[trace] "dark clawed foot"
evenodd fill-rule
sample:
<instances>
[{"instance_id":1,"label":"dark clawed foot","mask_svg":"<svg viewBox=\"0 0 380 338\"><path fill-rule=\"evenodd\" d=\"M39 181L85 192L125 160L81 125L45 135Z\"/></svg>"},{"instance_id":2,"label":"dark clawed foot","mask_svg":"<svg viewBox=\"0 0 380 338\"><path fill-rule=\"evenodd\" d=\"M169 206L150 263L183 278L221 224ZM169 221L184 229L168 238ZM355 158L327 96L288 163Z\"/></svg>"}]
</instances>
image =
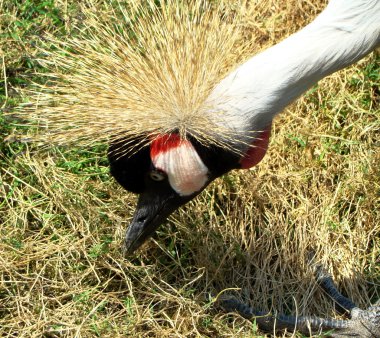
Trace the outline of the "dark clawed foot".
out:
<instances>
[{"instance_id":1,"label":"dark clawed foot","mask_svg":"<svg viewBox=\"0 0 380 338\"><path fill-rule=\"evenodd\" d=\"M267 332L277 332L286 330L289 331L298 331L307 335L319 333L329 330L338 329L345 329L349 328L349 322L344 320L326 319L308 316L303 316L295 317L297 316L276 315L259 311L256 310L238 300L235 297L226 295L219 298L217 302L220 307L222 307L225 312L236 312L246 319L254 319L260 330Z\"/></svg>"},{"instance_id":2,"label":"dark clawed foot","mask_svg":"<svg viewBox=\"0 0 380 338\"><path fill-rule=\"evenodd\" d=\"M227 312L236 312L246 319L254 319L260 330L268 332L289 331L298 331L301 333L309 335L329 331L329 336L337 338L342 337L380 338L380 300L374 305L365 310L361 310L349 299L343 296L338 290L330 275L326 271L323 267L319 266L316 269L316 275L317 281L338 306L338 312L348 314L350 319L344 320L339 320L328 318L320 318L308 316L300 316L300 317L280 315L275 315L256 310L238 300L234 297L229 295L221 295L217 300L217 304Z\"/></svg>"},{"instance_id":3,"label":"dark clawed foot","mask_svg":"<svg viewBox=\"0 0 380 338\"><path fill-rule=\"evenodd\" d=\"M372 306L365 310L360 309L356 304L349 299L343 296L338 290L330 275L323 266L316 266L316 276L319 284L338 306L337 309L339 313L347 313L350 318L347 322L349 323L349 328L338 332L334 337L363 337L380 338L380 298L374 306Z\"/></svg>"},{"instance_id":4,"label":"dark clawed foot","mask_svg":"<svg viewBox=\"0 0 380 338\"><path fill-rule=\"evenodd\" d=\"M336 305L336 311L342 315L346 314L350 315L351 311L355 308L357 308L357 305L349 299L341 294L338 290L334 282L333 281L332 277L322 265L317 265L315 269L315 273L316 277L318 283L325 292L329 295Z\"/></svg>"}]
</instances>

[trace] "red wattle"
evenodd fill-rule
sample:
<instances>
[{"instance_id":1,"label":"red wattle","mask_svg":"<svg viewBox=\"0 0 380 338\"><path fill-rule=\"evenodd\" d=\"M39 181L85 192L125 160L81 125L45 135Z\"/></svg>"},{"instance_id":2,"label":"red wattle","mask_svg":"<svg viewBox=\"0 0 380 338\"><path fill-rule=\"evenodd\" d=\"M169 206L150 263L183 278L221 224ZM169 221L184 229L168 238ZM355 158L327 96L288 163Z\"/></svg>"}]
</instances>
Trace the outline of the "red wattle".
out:
<instances>
[{"instance_id":1,"label":"red wattle","mask_svg":"<svg viewBox=\"0 0 380 338\"><path fill-rule=\"evenodd\" d=\"M258 137L252 143L245 155L241 158L240 163L242 169L247 169L252 167L258 164L262 160L265 155L268 148L271 131L271 123L264 131L260 132Z\"/></svg>"}]
</instances>

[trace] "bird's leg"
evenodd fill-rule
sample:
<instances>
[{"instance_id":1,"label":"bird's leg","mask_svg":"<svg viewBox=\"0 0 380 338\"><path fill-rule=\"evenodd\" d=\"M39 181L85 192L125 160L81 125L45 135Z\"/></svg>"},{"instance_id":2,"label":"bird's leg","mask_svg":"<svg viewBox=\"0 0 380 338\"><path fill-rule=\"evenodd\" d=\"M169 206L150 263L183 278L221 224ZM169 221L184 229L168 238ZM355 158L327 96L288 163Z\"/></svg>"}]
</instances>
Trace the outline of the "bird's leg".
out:
<instances>
[{"instance_id":1,"label":"bird's leg","mask_svg":"<svg viewBox=\"0 0 380 338\"><path fill-rule=\"evenodd\" d=\"M226 312L236 312L246 319L254 319L261 330L269 332L286 330L291 331L298 331L304 334L312 334L319 333L323 331L330 331L329 336L334 337L347 337L380 338L380 300L374 305L365 310L358 308L352 301L341 294L336 287L331 277L322 266L316 269L316 276L318 281L321 286L334 301L339 306L337 310L341 313L348 313L351 319L345 320L339 320L328 318L321 318L309 316L294 316L276 315L255 310L232 296L223 295L218 298L218 303Z\"/></svg>"},{"instance_id":2,"label":"bird's leg","mask_svg":"<svg viewBox=\"0 0 380 338\"><path fill-rule=\"evenodd\" d=\"M348 314L351 318L351 313L353 309L358 308L356 304L352 301L341 294L338 290L331 276L323 266L320 265L316 267L316 278L319 284L322 288L331 298L335 302L336 306L336 311L340 314Z\"/></svg>"},{"instance_id":3,"label":"bird's leg","mask_svg":"<svg viewBox=\"0 0 380 338\"><path fill-rule=\"evenodd\" d=\"M358 336L364 337L367 332L367 336L376 338L380 337L380 299L372 306L364 310L360 309L357 305L349 299L343 296L337 289L330 274L321 266L316 267L316 276L320 285L337 305L337 311L340 313L348 313L352 327L350 332L357 332Z\"/></svg>"},{"instance_id":4,"label":"bird's leg","mask_svg":"<svg viewBox=\"0 0 380 338\"><path fill-rule=\"evenodd\" d=\"M329 319L307 316L296 316L276 315L256 310L240 301L233 296L224 295L218 298L218 304L227 312L236 312L246 319L254 319L260 330L268 332L275 332L287 330L290 331L298 331L308 335L318 333L329 330L338 329L345 329L349 327L348 321L342 320Z\"/></svg>"}]
</instances>

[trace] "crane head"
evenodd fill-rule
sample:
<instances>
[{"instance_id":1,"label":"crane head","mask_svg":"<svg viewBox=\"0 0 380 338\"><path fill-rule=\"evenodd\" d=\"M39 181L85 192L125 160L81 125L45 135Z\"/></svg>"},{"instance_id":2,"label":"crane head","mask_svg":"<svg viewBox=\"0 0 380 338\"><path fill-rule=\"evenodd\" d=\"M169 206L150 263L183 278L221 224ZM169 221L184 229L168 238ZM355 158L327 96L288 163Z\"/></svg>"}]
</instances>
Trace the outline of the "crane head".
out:
<instances>
[{"instance_id":1,"label":"crane head","mask_svg":"<svg viewBox=\"0 0 380 338\"><path fill-rule=\"evenodd\" d=\"M246 155L242 157L235 152L216 146L204 146L191 137L183 139L176 133L156 136L150 143L142 146L137 146L140 142L139 138L124 140L111 144L109 151L110 171L119 184L129 191L139 194L136 210L133 219L126 232L125 245L126 254L131 254L143 244L167 218L173 212L199 194L213 180L233 169L242 168L248 168L247 163L251 164L259 161L264 156L267 146L267 142L264 149L260 147L249 148ZM120 151L121 147L134 148L138 149L126 155L122 155L126 150Z\"/></svg>"}]
</instances>

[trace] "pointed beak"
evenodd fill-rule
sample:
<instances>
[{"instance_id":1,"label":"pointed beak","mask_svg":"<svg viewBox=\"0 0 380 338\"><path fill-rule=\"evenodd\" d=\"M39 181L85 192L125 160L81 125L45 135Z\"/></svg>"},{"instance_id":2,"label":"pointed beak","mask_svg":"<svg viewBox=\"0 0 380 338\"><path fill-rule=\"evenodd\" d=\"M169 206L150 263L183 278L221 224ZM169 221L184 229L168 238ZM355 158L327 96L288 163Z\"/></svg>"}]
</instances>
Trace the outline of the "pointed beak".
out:
<instances>
[{"instance_id":1,"label":"pointed beak","mask_svg":"<svg viewBox=\"0 0 380 338\"><path fill-rule=\"evenodd\" d=\"M178 208L189 200L183 198L172 191L166 194L158 193L154 191L146 191L140 195L135 213L132 221L127 230L124 247L125 253L126 255L130 255L142 245L147 239L151 237L159 226L161 224L166 220L168 216Z\"/></svg>"}]
</instances>

